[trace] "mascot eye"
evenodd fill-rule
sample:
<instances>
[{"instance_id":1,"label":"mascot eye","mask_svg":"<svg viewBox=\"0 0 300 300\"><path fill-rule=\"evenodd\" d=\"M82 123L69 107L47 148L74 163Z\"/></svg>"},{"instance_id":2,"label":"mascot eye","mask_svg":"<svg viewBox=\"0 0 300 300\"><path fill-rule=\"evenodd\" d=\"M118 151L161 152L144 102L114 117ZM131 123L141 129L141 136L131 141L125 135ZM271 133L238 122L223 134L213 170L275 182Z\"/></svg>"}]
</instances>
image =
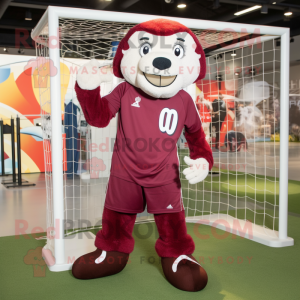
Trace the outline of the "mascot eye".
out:
<instances>
[{"instance_id":1,"label":"mascot eye","mask_svg":"<svg viewBox=\"0 0 300 300\"><path fill-rule=\"evenodd\" d=\"M140 55L143 56L151 52L151 48L150 44L146 43L142 45L140 49Z\"/></svg>"},{"instance_id":2,"label":"mascot eye","mask_svg":"<svg viewBox=\"0 0 300 300\"><path fill-rule=\"evenodd\" d=\"M175 46L173 50L174 53L176 57L181 58L182 58L184 54L184 50L182 46L178 44L178 45Z\"/></svg>"}]
</instances>

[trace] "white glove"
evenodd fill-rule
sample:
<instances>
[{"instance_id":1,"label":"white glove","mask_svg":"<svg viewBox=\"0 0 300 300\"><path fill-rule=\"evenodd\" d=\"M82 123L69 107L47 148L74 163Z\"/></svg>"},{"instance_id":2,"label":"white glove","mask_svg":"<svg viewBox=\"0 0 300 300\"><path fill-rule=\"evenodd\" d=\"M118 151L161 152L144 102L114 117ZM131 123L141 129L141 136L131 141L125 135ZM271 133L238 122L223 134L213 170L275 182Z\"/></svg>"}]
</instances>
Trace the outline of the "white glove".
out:
<instances>
[{"instance_id":1,"label":"white glove","mask_svg":"<svg viewBox=\"0 0 300 300\"><path fill-rule=\"evenodd\" d=\"M81 66L79 70L78 71L76 80L80 88L86 90L92 90L98 87L103 82L108 82L113 80L113 78L112 69L106 68L107 67L100 68L100 64L99 63L96 59L92 59L87 63Z\"/></svg>"},{"instance_id":2,"label":"white glove","mask_svg":"<svg viewBox=\"0 0 300 300\"><path fill-rule=\"evenodd\" d=\"M200 182L204 180L207 176L209 172L209 164L206 159L202 158L197 158L199 159L194 160L186 156L184 158L185 163L190 166L189 167L184 169L183 173L190 184L195 184Z\"/></svg>"}]
</instances>

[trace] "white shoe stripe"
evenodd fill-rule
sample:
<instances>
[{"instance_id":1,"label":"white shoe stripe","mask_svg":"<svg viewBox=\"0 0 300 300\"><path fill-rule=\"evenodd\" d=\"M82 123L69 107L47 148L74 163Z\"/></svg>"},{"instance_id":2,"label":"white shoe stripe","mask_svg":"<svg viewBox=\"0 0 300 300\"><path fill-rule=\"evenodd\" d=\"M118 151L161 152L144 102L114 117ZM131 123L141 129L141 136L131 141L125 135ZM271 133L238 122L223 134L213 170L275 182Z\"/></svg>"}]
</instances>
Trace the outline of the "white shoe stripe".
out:
<instances>
[{"instance_id":1,"label":"white shoe stripe","mask_svg":"<svg viewBox=\"0 0 300 300\"><path fill-rule=\"evenodd\" d=\"M101 254L95 261L96 264L100 264L106 257L106 251L103 250Z\"/></svg>"},{"instance_id":2,"label":"white shoe stripe","mask_svg":"<svg viewBox=\"0 0 300 300\"><path fill-rule=\"evenodd\" d=\"M172 266L173 273L174 272L178 271L177 270L177 267L181 260L186 259L195 263L201 266L198 262L185 255L180 255L174 262Z\"/></svg>"}]
</instances>

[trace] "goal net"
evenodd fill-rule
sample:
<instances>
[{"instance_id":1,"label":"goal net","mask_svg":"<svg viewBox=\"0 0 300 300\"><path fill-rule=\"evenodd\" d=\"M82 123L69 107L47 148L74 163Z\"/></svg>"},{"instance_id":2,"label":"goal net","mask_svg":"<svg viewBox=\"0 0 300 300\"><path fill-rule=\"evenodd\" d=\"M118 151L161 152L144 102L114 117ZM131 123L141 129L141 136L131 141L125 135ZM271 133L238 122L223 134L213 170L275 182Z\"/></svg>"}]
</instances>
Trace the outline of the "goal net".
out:
<instances>
[{"instance_id":1,"label":"goal net","mask_svg":"<svg viewBox=\"0 0 300 300\"><path fill-rule=\"evenodd\" d=\"M208 141L213 151L214 166L208 177L201 183L191 186L181 173L185 166L183 159L189 152L183 133L178 141L182 194L187 221L216 227L270 246L278 247L292 245L294 241L287 237L287 177L287 160L281 157L286 149L279 142L287 143L288 133L288 116L282 98L288 96L286 84L282 79L282 51L287 52L288 47L277 46L287 41L284 30L277 31L269 27L258 30L251 25L211 22L207 25L200 21L181 19L179 21L191 28L200 41L206 54L207 73L204 79L187 88L196 103ZM88 126L74 90L77 72L80 66L95 57L103 66L111 65L119 42L136 23L155 18L150 16L85 10L50 7L32 33L36 46L38 72L34 73L39 87L44 141L45 173L47 193L47 242L45 249L50 250L55 259L49 268L54 271L68 270L76 257L93 250L94 232L101 227L102 215L117 125L117 118L112 119L108 127L102 129ZM107 94L121 81L115 77L112 82L101 84L101 96ZM153 216L145 212L137 216L137 222L153 222ZM281 176L282 185L278 184Z\"/></svg>"}]
</instances>

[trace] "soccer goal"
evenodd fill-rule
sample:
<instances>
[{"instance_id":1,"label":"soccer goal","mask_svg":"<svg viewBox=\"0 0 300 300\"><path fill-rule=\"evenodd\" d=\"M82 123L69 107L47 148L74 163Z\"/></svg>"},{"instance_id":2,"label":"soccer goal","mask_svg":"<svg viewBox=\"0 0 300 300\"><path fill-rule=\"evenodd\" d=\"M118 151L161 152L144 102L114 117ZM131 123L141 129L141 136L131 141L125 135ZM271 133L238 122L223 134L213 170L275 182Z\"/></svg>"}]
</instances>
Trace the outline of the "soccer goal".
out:
<instances>
[{"instance_id":1,"label":"soccer goal","mask_svg":"<svg viewBox=\"0 0 300 300\"><path fill-rule=\"evenodd\" d=\"M293 239L287 236L288 201L289 73L289 29L274 27L178 18L168 18L179 22L192 29L200 41L206 54L207 70L206 77L187 89L195 101L214 156L214 167L205 181L192 186L182 177L182 192L187 221L216 227L272 247L293 246ZM49 7L33 31L32 36L36 43L37 65L38 72L32 72L39 89L44 140L45 173L47 192L47 242L44 249L50 251L55 260L48 259L48 265L51 271L69 270L75 258L94 249L94 235L91 231L100 227L117 123L116 118L104 129L90 127L85 120L75 93L76 70L89 59L95 58L104 66L111 64L119 42L133 25L159 16L57 7ZM181 172L184 167L183 157L189 153L183 134L178 143L178 150ZM101 95L108 94L119 81L115 78L112 82L101 85ZM138 215L137 222L153 222L153 216L143 213ZM280 132L280 142L276 141Z\"/></svg>"}]
</instances>

